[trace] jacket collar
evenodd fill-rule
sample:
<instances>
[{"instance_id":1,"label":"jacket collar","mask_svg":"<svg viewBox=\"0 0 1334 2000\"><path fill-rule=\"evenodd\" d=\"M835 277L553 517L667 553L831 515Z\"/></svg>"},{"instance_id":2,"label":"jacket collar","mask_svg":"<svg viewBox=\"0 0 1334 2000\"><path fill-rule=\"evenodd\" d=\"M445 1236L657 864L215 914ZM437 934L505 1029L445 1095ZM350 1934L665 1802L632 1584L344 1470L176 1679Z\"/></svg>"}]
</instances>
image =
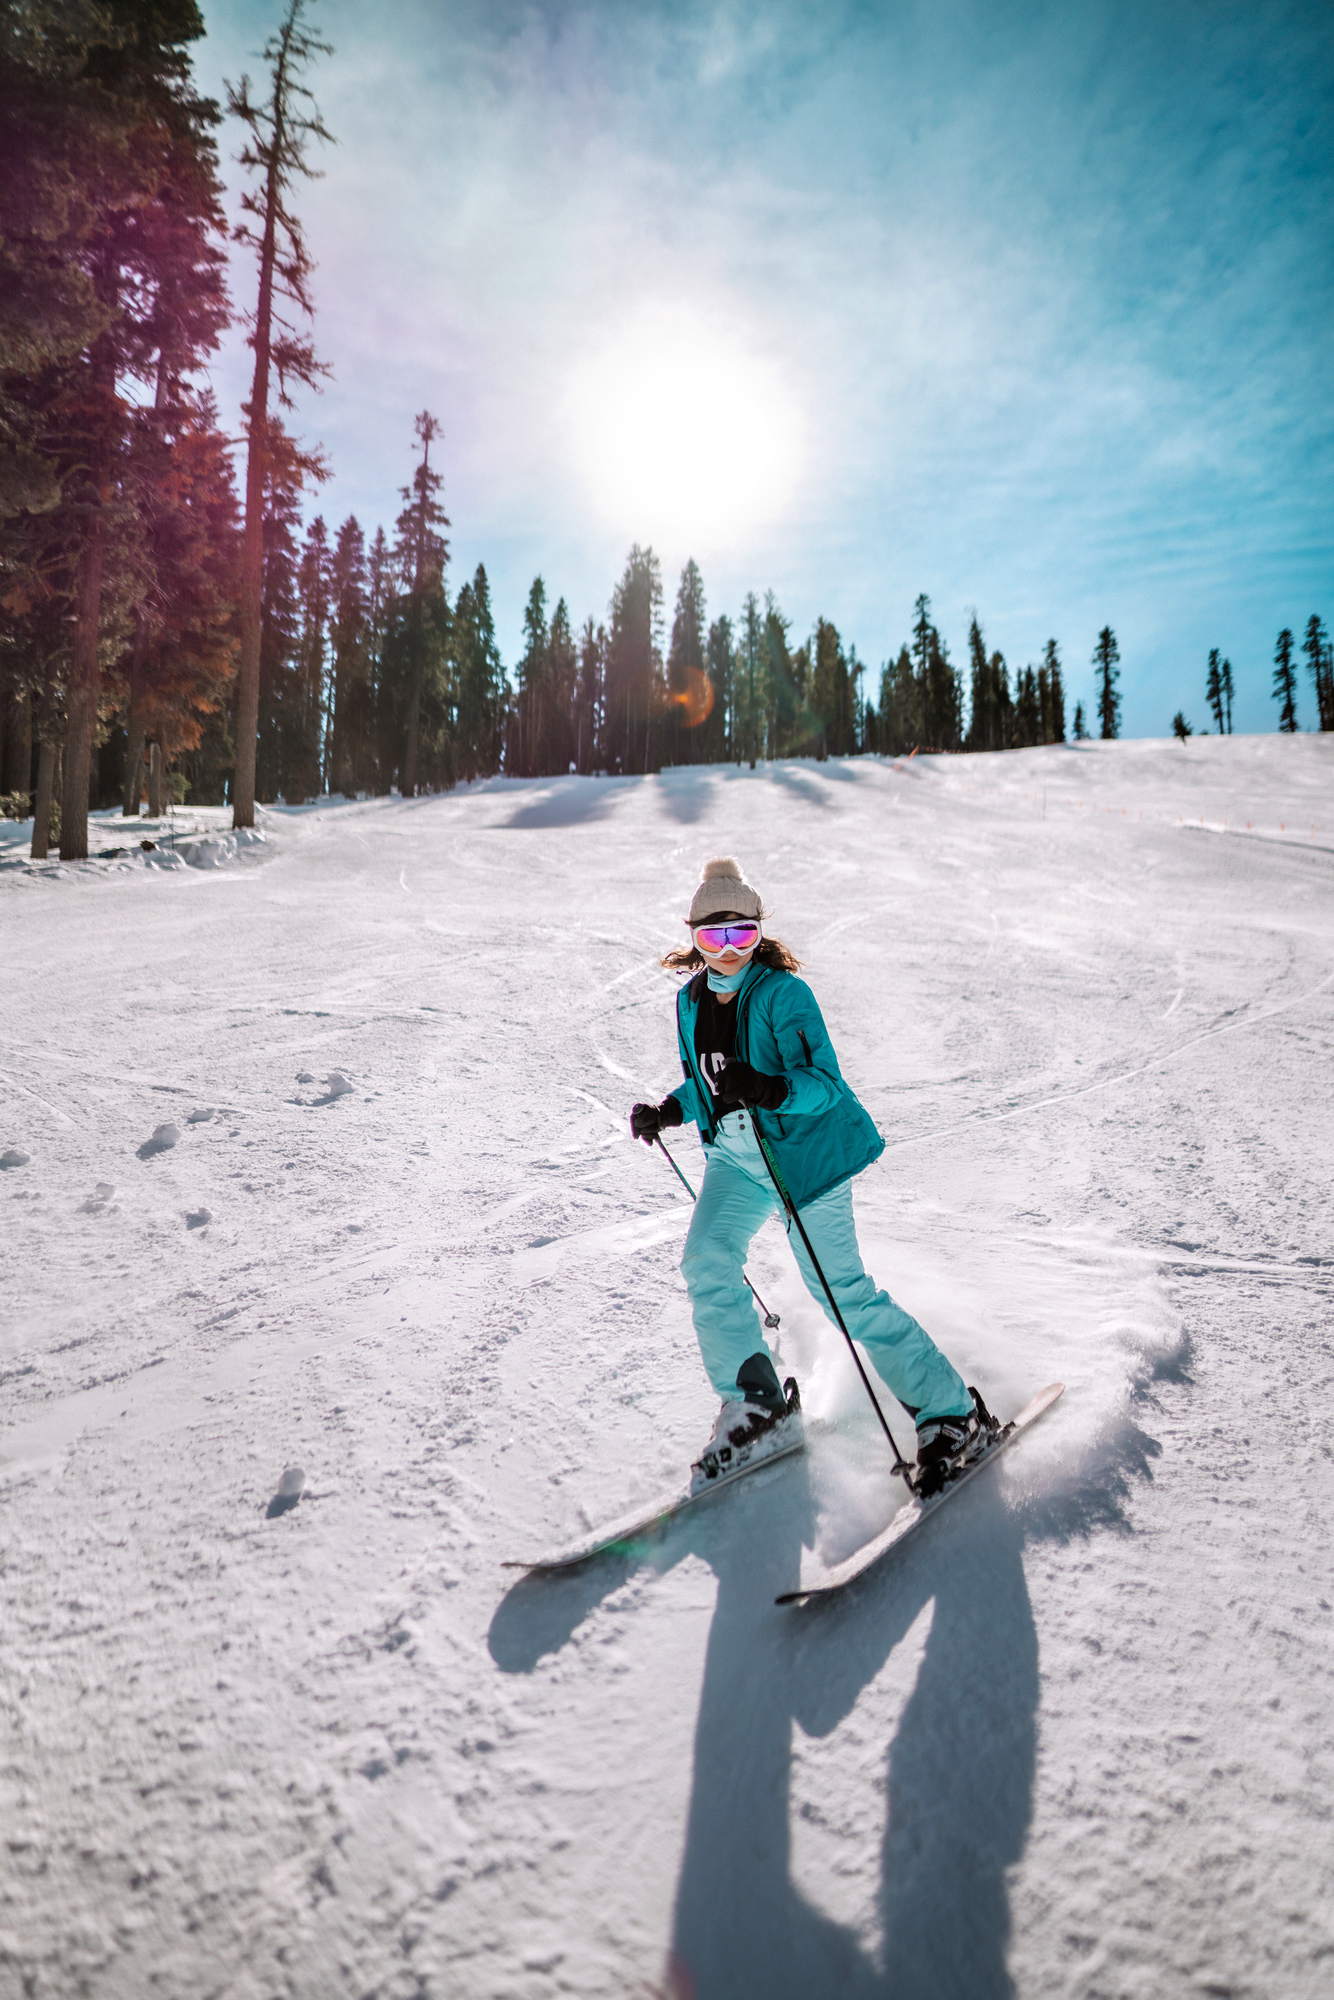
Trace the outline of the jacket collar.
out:
<instances>
[{"instance_id":1,"label":"jacket collar","mask_svg":"<svg viewBox=\"0 0 1334 2000\"><path fill-rule=\"evenodd\" d=\"M770 970L756 958L752 958L737 992L735 1004L739 1006L742 998L751 991L756 982ZM692 977L685 990L692 1004L697 1007L701 1003L707 982L707 967L701 967Z\"/></svg>"}]
</instances>

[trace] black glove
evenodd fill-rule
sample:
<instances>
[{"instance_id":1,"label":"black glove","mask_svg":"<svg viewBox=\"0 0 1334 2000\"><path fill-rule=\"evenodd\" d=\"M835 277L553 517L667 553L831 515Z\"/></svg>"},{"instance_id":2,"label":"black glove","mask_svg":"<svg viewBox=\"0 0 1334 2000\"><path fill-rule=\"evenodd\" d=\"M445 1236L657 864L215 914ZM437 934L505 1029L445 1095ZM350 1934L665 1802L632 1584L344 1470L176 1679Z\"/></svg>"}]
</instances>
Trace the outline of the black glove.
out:
<instances>
[{"instance_id":1,"label":"black glove","mask_svg":"<svg viewBox=\"0 0 1334 2000\"><path fill-rule=\"evenodd\" d=\"M734 1057L724 1060L718 1075L719 1093L722 1098L737 1101L747 1106L776 1111L788 1097L788 1083L784 1076L771 1076L757 1070L747 1063Z\"/></svg>"},{"instance_id":2,"label":"black glove","mask_svg":"<svg viewBox=\"0 0 1334 2000\"><path fill-rule=\"evenodd\" d=\"M654 1144L661 1130L684 1124L684 1113L676 1097L670 1095L658 1106L638 1102L632 1109L630 1123L633 1137L642 1139L649 1147Z\"/></svg>"}]
</instances>

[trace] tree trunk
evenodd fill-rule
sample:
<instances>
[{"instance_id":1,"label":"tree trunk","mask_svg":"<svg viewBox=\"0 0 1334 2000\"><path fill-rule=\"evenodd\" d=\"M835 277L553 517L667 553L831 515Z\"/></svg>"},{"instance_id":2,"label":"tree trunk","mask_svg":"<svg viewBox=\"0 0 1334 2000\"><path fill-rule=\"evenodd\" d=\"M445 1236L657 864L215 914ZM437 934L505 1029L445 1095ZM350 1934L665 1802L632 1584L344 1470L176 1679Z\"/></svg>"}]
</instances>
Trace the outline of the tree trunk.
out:
<instances>
[{"instance_id":1,"label":"tree trunk","mask_svg":"<svg viewBox=\"0 0 1334 2000\"><path fill-rule=\"evenodd\" d=\"M80 556L76 622L67 705L67 724L63 763L60 850L61 860L87 859L89 795L93 742L96 729L100 680L98 653L101 589L106 537L106 471L104 459L97 478L98 504Z\"/></svg>"},{"instance_id":2,"label":"tree trunk","mask_svg":"<svg viewBox=\"0 0 1334 2000\"><path fill-rule=\"evenodd\" d=\"M145 740L142 729L132 738L133 750L129 760L129 773L123 793L122 817L138 818L143 787Z\"/></svg>"},{"instance_id":3,"label":"tree trunk","mask_svg":"<svg viewBox=\"0 0 1334 2000\"><path fill-rule=\"evenodd\" d=\"M49 826L54 789L56 765L56 746L48 741L42 739L39 749L38 775L34 811L34 824L31 847L31 859L47 859L49 844Z\"/></svg>"},{"instance_id":4,"label":"tree trunk","mask_svg":"<svg viewBox=\"0 0 1334 2000\"><path fill-rule=\"evenodd\" d=\"M155 741L151 744L149 774L149 816L159 820L163 815L164 808L163 793L163 767L161 746L159 742Z\"/></svg>"},{"instance_id":5,"label":"tree trunk","mask_svg":"<svg viewBox=\"0 0 1334 2000\"><path fill-rule=\"evenodd\" d=\"M233 828L250 828L254 825L256 753L258 725L263 573L263 514L266 478L267 428L276 218L279 196L278 173L284 105L281 89L276 87L273 151L266 187L265 227L262 241L260 279L255 328L255 365L249 412L245 518L242 555L240 601L241 648L237 695L236 756L233 789Z\"/></svg>"},{"instance_id":6,"label":"tree trunk","mask_svg":"<svg viewBox=\"0 0 1334 2000\"><path fill-rule=\"evenodd\" d=\"M131 662L129 704L127 722L127 763L122 805L122 817L138 818L145 745L145 731L143 719L142 670L147 634L147 620L141 605L135 613L135 632Z\"/></svg>"},{"instance_id":7,"label":"tree trunk","mask_svg":"<svg viewBox=\"0 0 1334 2000\"><path fill-rule=\"evenodd\" d=\"M80 553L75 602L75 625L66 708L61 805L60 853L62 861L87 858L90 778L100 690L99 640L102 582L112 468L112 432L118 421L116 402L116 355L110 331L102 333L94 349L91 373L92 417L96 438L86 495L92 510ZM118 303L120 272L109 250L102 274L102 296L114 313Z\"/></svg>"},{"instance_id":8,"label":"tree trunk","mask_svg":"<svg viewBox=\"0 0 1334 2000\"><path fill-rule=\"evenodd\" d=\"M0 791L31 794L31 696L7 691L5 696L3 768L0 772Z\"/></svg>"},{"instance_id":9,"label":"tree trunk","mask_svg":"<svg viewBox=\"0 0 1334 2000\"><path fill-rule=\"evenodd\" d=\"M418 747L422 675L420 630L414 636L412 684L408 711L406 749L401 790L404 798L415 796L417 784Z\"/></svg>"}]
</instances>

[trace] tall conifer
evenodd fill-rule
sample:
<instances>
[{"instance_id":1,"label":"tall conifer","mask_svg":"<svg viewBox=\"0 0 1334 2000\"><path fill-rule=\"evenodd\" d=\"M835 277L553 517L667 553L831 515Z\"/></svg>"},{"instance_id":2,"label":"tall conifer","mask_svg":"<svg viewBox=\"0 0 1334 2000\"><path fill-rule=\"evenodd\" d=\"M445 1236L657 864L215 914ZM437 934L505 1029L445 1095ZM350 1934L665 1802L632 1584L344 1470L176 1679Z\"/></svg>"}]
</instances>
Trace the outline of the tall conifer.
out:
<instances>
[{"instance_id":1,"label":"tall conifer","mask_svg":"<svg viewBox=\"0 0 1334 2000\"><path fill-rule=\"evenodd\" d=\"M609 769L623 773L642 772L652 768L653 722L666 705L661 644L663 592L659 560L653 550L633 545L612 600L606 664L606 752Z\"/></svg>"},{"instance_id":2,"label":"tall conifer","mask_svg":"<svg viewBox=\"0 0 1334 2000\"><path fill-rule=\"evenodd\" d=\"M666 664L667 689L670 703L667 728L670 763L697 761L700 751L696 730L712 709L715 691L706 687L705 654L705 595L701 572L692 557L681 571Z\"/></svg>"},{"instance_id":3,"label":"tall conifer","mask_svg":"<svg viewBox=\"0 0 1334 2000\"><path fill-rule=\"evenodd\" d=\"M817 755L847 756L857 746L854 713L854 683L839 632L831 622L821 618L817 623L813 644L812 675L809 702L819 733Z\"/></svg>"},{"instance_id":4,"label":"tall conifer","mask_svg":"<svg viewBox=\"0 0 1334 2000\"><path fill-rule=\"evenodd\" d=\"M763 690L763 620L755 593L749 592L744 601L738 636L736 685L737 689L734 749L737 762L747 761L753 769L762 749L761 735L764 709Z\"/></svg>"},{"instance_id":5,"label":"tall conifer","mask_svg":"<svg viewBox=\"0 0 1334 2000\"><path fill-rule=\"evenodd\" d=\"M1114 741L1119 735L1121 698L1118 691L1119 673L1118 664L1120 657L1115 635L1110 626L1105 626L1099 634L1092 660L1098 675L1098 711L1101 739Z\"/></svg>"},{"instance_id":6,"label":"tall conifer","mask_svg":"<svg viewBox=\"0 0 1334 2000\"><path fill-rule=\"evenodd\" d=\"M600 767L603 756L602 746L607 638L605 627L597 624L590 614L579 635L579 672L575 735L575 758L578 771L587 775Z\"/></svg>"},{"instance_id":7,"label":"tall conifer","mask_svg":"<svg viewBox=\"0 0 1334 2000\"><path fill-rule=\"evenodd\" d=\"M984 638L975 612L971 617L968 636L970 681L970 720L966 746L973 751L989 751L1001 747L995 740L995 723L990 673Z\"/></svg>"},{"instance_id":8,"label":"tall conifer","mask_svg":"<svg viewBox=\"0 0 1334 2000\"><path fill-rule=\"evenodd\" d=\"M1060 744L1066 742L1065 709L1065 693L1059 651L1056 640L1052 638L1046 642L1044 654L1048 691L1048 705L1046 715L1046 741Z\"/></svg>"},{"instance_id":9,"label":"tall conifer","mask_svg":"<svg viewBox=\"0 0 1334 2000\"><path fill-rule=\"evenodd\" d=\"M547 673L548 733L543 769L548 772L565 773L578 765L574 726L578 676L578 658L566 602L563 597L558 600L549 628Z\"/></svg>"},{"instance_id":10,"label":"tall conifer","mask_svg":"<svg viewBox=\"0 0 1334 2000\"><path fill-rule=\"evenodd\" d=\"M514 715L514 748L506 766L522 777L545 773L548 736L549 635L546 612L546 586L540 574L532 583L523 615L524 650L517 667L518 684Z\"/></svg>"},{"instance_id":11,"label":"tall conifer","mask_svg":"<svg viewBox=\"0 0 1334 2000\"><path fill-rule=\"evenodd\" d=\"M350 515L338 531L331 567L331 607L330 722L328 752L328 789L351 798L367 787L370 776L368 756L372 735L372 703L369 617L369 583L363 530L354 515Z\"/></svg>"},{"instance_id":12,"label":"tall conifer","mask_svg":"<svg viewBox=\"0 0 1334 2000\"><path fill-rule=\"evenodd\" d=\"M437 498L444 478L430 463L430 447L442 430L438 419L426 409L415 418L414 432L423 452L410 486L399 490L405 505L398 518L396 551L409 589L405 631L408 660L408 685L402 789L404 796L415 796L418 784L422 699L425 685L429 640L446 616L444 573L450 546L440 530L451 525Z\"/></svg>"},{"instance_id":13,"label":"tall conifer","mask_svg":"<svg viewBox=\"0 0 1334 2000\"><path fill-rule=\"evenodd\" d=\"M1224 702L1219 648L1214 648L1209 651L1206 684L1206 700L1214 717L1219 735L1224 734Z\"/></svg>"},{"instance_id":14,"label":"tall conifer","mask_svg":"<svg viewBox=\"0 0 1334 2000\"><path fill-rule=\"evenodd\" d=\"M290 408L289 380L315 387L323 370L310 341L283 314L283 303L309 318L314 309L308 286L312 270L300 222L287 203L297 176L317 177L306 156L311 138L330 139L311 94L298 79L313 57L333 51L302 24L307 0L291 0L279 31L264 47L270 90L263 103L253 100L248 76L228 92L230 110L249 128L240 163L261 177L259 187L243 196L242 206L249 219L235 233L256 252L259 271L257 302L249 336L255 359L250 397L245 409L248 433L244 540L241 583L241 640L237 703L237 755L233 797L233 826L254 826L265 559L263 533L269 473L271 375L277 373L279 402Z\"/></svg>"},{"instance_id":15,"label":"tall conifer","mask_svg":"<svg viewBox=\"0 0 1334 2000\"><path fill-rule=\"evenodd\" d=\"M324 517L317 515L308 528L298 567L298 586L301 608L301 629L296 662L294 727L289 750L289 766L285 788L289 804L317 796L323 788L326 660L332 589L332 556Z\"/></svg>"},{"instance_id":16,"label":"tall conifer","mask_svg":"<svg viewBox=\"0 0 1334 2000\"><path fill-rule=\"evenodd\" d=\"M486 569L479 564L472 580L460 589L452 622L457 688L456 751L458 774L469 782L500 769L507 685L496 639Z\"/></svg>"},{"instance_id":17,"label":"tall conifer","mask_svg":"<svg viewBox=\"0 0 1334 2000\"><path fill-rule=\"evenodd\" d=\"M1281 703L1278 728L1283 732L1296 733L1299 728L1295 704L1296 684L1293 633L1285 627L1278 636L1275 654L1275 667L1272 686L1273 697Z\"/></svg>"},{"instance_id":18,"label":"tall conifer","mask_svg":"<svg viewBox=\"0 0 1334 2000\"><path fill-rule=\"evenodd\" d=\"M167 0L151 9L131 0L106 0L101 6L11 6L0 26L0 486L5 607L30 666L0 708L6 719L20 709L25 743L36 719L48 795L62 734L61 853L68 860L87 855L87 812L105 673L129 645L137 611L154 589L151 494L162 473L163 440L142 412L153 393L211 353L226 315L218 238L222 222L211 133L217 110L193 90L187 46L204 32L194 0ZM198 398L190 425L196 430L205 403ZM45 632L45 610L60 630Z\"/></svg>"},{"instance_id":19,"label":"tall conifer","mask_svg":"<svg viewBox=\"0 0 1334 2000\"><path fill-rule=\"evenodd\" d=\"M714 694L713 706L700 730L701 754L708 761L730 761L734 756L736 685L735 646L731 619L723 613L710 624L707 643L706 672Z\"/></svg>"},{"instance_id":20,"label":"tall conifer","mask_svg":"<svg viewBox=\"0 0 1334 2000\"><path fill-rule=\"evenodd\" d=\"M1320 731L1334 730L1334 652L1320 617L1313 613L1308 621L1302 646L1315 687Z\"/></svg>"}]
</instances>

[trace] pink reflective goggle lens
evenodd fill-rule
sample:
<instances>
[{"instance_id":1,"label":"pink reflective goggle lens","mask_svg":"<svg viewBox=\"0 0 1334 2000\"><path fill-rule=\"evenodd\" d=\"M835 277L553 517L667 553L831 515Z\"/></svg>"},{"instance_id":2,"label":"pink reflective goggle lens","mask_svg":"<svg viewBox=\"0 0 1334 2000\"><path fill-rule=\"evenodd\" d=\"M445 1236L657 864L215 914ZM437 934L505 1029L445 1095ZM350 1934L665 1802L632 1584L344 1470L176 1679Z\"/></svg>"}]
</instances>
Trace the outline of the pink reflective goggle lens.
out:
<instances>
[{"instance_id":1,"label":"pink reflective goggle lens","mask_svg":"<svg viewBox=\"0 0 1334 2000\"><path fill-rule=\"evenodd\" d=\"M694 926L693 935L697 946L704 952L720 954L729 948L741 952L751 951L760 942L761 928L757 922Z\"/></svg>"}]
</instances>

